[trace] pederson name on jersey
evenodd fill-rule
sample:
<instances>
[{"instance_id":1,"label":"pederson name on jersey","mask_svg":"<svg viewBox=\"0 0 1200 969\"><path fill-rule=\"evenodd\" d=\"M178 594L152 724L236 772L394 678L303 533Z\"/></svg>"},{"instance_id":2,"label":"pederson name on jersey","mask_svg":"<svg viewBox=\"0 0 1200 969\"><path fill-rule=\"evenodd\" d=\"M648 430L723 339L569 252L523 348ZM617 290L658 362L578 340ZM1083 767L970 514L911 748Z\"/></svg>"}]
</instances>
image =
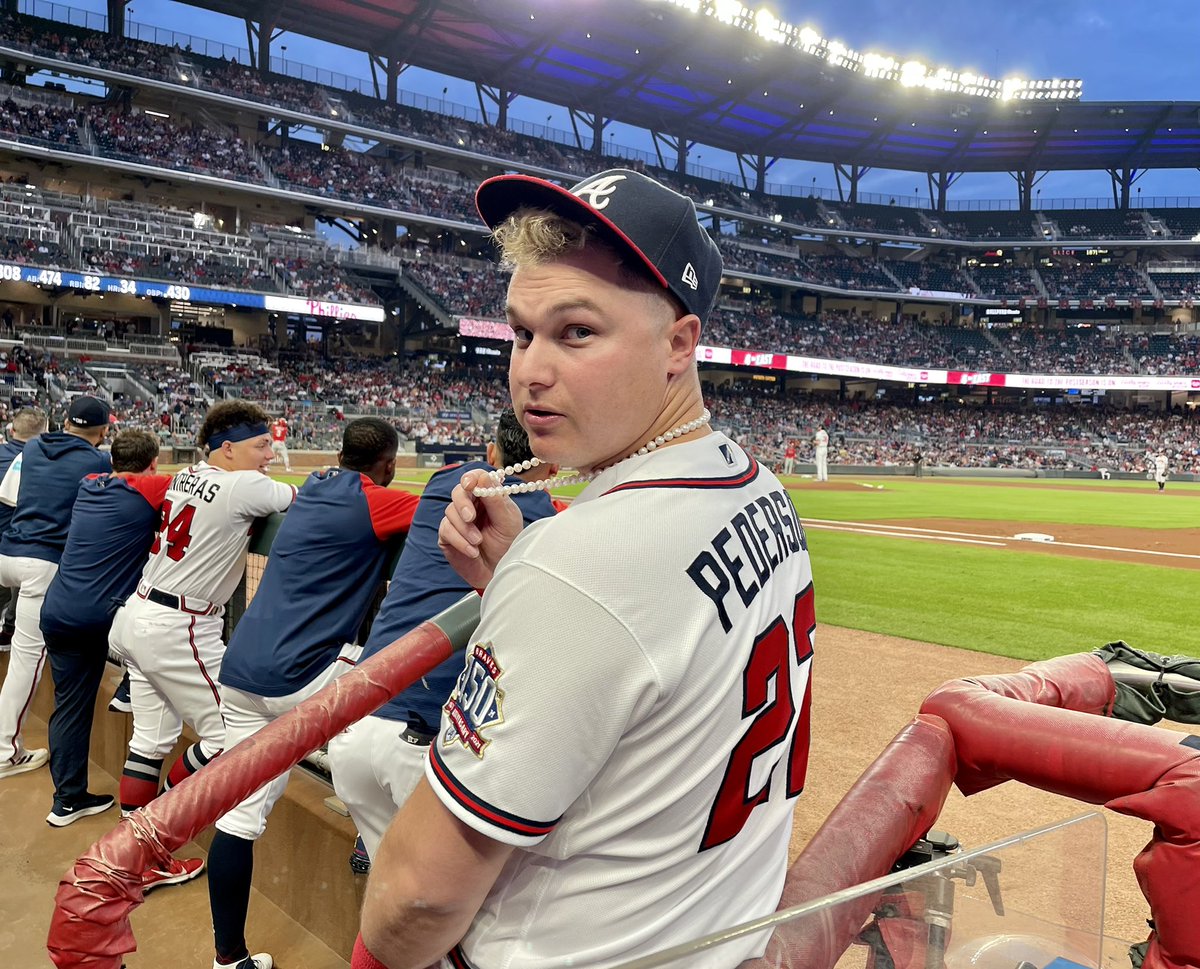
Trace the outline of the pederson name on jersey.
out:
<instances>
[{"instance_id":1,"label":"pederson name on jersey","mask_svg":"<svg viewBox=\"0 0 1200 969\"><path fill-rule=\"evenodd\" d=\"M786 491L778 490L747 503L695 558L686 571L697 587L713 603L724 632L731 631L730 604L735 609L739 600L743 608L748 608L777 568L791 556L801 550L807 551L806 536ZM730 592L736 590L737 599L727 604Z\"/></svg>"}]
</instances>

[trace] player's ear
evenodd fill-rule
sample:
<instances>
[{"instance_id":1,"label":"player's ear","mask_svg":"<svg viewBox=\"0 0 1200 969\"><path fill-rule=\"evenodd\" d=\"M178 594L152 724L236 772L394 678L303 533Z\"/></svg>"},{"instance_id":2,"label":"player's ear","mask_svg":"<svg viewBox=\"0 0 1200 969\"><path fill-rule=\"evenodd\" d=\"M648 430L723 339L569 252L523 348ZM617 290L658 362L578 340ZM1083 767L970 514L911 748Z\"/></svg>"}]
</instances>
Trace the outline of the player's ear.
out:
<instances>
[{"instance_id":1,"label":"player's ear","mask_svg":"<svg viewBox=\"0 0 1200 969\"><path fill-rule=\"evenodd\" d=\"M148 469L148 473L152 474L157 473L158 469L159 459L156 455L152 460Z\"/></svg>"},{"instance_id":2,"label":"player's ear","mask_svg":"<svg viewBox=\"0 0 1200 969\"><path fill-rule=\"evenodd\" d=\"M499 467L498 458L498 449L494 442L487 442L485 450L485 462L493 467Z\"/></svg>"}]
</instances>

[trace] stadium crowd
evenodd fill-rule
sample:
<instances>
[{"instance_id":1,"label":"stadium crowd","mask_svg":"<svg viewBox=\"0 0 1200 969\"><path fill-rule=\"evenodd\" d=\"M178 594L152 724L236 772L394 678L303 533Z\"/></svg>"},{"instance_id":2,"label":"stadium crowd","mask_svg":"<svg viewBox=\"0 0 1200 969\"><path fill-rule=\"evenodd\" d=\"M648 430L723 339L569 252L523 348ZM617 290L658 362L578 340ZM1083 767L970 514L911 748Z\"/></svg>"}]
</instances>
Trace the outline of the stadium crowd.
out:
<instances>
[{"instance_id":1,"label":"stadium crowd","mask_svg":"<svg viewBox=\"0 0 1200 969\"><path fill-rule=\"evenodd\" d=\"M320 118L332 116L374 129L567 174L581 174L597 170L597 154L564 142L505 129L463 117L386 102L355 90L328 87L286 75L260 72L235 60L209 57L185 48L169 47L13 13L0 14L0 29L7 45L62 60L234 95L266 105L282 106ZM752 213L766 218L781 215L799 224L828 228L830 224L864 232L881 232L900 237L925 235L977 240L1045 238L1049 226L1069 238L1153 237L1151 228L1140 214L1082 210L1055 210L1043 213L1047 221L1037 224L1029 213L994 211L921 214L898 205L829 203L810 195L763 196L737 189L733 173L711 180L679 177L674 171L651 166L656 178L711 205ZM222 132L211 146L190 141L194 134L179 128L181 147L194 147L200 155L198 170L223 171L233 178L263 180L264 174L235 137ZM23 119L7 130L18 136L79 149L72 129L80 122L74 112L51 108L42 120ZM150 157L185 169L195 161L184 151L157 144L162 130L116 119L98 123L107 138L112 124L127 129L121 151L145 138L152 147ZM317 181L311 188L337 192L342 197L382 196L361 172L332 188L302 165L289 173L297 185ZM601 166L647 167L647 154L609 142L598 156ZM1179 235L1194 235L1195 215L1184 210L1155 213ZM444 199L437 204L442 211L471 216L473 210Z\"/></svg>"},{"instance_id":2,"label":"stadium crowd","mask_svg":"<svg viewBox=\"0 0 1200 969\"><path fill-rule=\"evenodd\" d=\"M705 392L717 425L763 459L780 468L787 443L796 441L800 455L812 456L810 442L818 426L830 433L830 463L888 467L912 467L918 453L926 467L1099 470L1146 472L1152 469L1154 453L1163 448L1176 472L1200 473L1200 415L1113 411L1083 405L1011 409L942 404L912 405L863 400L837 401L828 397L782 396L748 380Z\"/></svg>"}]
</instances>

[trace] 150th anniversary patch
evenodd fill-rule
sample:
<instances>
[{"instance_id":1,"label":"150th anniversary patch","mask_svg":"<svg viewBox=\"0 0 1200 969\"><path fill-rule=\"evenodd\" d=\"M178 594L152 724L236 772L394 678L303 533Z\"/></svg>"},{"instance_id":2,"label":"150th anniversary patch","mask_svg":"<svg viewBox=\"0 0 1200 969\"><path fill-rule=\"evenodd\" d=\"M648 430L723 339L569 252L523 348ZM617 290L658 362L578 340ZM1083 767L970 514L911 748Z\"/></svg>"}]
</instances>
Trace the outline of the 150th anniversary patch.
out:
<instances>
[{"instance_id":1,"label":"150th anniversary patch","mask_svg":"<svg viewBox=\"0 0 1200 969\"><path fill-rule=\"evenodd\" d=\"M496 660L493 644L489 642L473 646L467 662L445 707L450 724L443 737L443 745L448 748L459 742L480 759L491 740L481 735L483 731L503 721L502 704L505 692L497 684L503 671Z\"/></svg>"}]
</instances>

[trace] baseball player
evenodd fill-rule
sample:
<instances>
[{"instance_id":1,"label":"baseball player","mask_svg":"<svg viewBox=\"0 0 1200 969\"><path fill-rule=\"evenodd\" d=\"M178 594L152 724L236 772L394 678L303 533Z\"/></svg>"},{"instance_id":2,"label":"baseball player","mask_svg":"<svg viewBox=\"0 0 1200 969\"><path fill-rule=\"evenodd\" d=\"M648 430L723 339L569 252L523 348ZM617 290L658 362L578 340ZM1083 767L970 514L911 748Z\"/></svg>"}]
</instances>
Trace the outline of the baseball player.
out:
<instances>
[{"instance_id":1,"label":"baseball player","mask_svg":"<svg viewBox=\"0 0 1200 969\"><path fill-rule=\"evenodd\" d=\"M157 438L146 431L121 431L112 442L113 474L91 474L80 484L59 569L48 589L41 613L41 626L54 679L55 707L49 721L50 772L55 786L53 807L46 822L58 828L110 808L114 797L88 792L88 765L94 705L107 658L109 631L114 611L135 589L158 526L161 507L171 476L156 474L159 449Z\"/></svg>"},{"instance_id":2,"label":"baseball player","mask_svg":"<svg viewBox=\"0 0 1200 969\"><path fill-rule=\"evenodd\" d=\"M38 408L22 408L14 415L6 439L0 445L0 482L4 478L9 468L22 453L26 443L47 430L47 418L45 412ZM15 609L18 590L0 586L0 652L9 651L15 624ZM9 528L13 514L13 506L0 501L0 537Z\"/></svg>"},{"instance_id":3,"label":"baseball player","mask_svg":"<svg viewBox=\"0 0 1200 969\"><path fill-rule=\"evenodd\" d=\"M291 472L289 452L286 443L289 427L286 417L280 416L271 425L271 447L276 460L283 460L286 472Z\"/></svg>"},{"instance_id":4,"label":"baseball player","mask_svg":"<svg viewBox=\"0 0 1200 969\"><path fill-rule=\"evenodd\" d=\"M352 667L361 651L357 636L382 580L394 538L408 531L419 501L415 494L387 489L394 476L399 437L391 424L379 418L361 418L346 425L336 468L311 475L278 531L259 587L232 635L221 666L220 679L227 748L241 742ZM209 852L209 890L216 950L215 967L272 969L273 959L268 953L250 954L245 938L247 908L250 894L254 843L265 830L267 816L286 786L287 773L260 789L220 819Z\"/></svg>"},{"instance_id":5,"label":"baseball player","mask_svg":"<svg viewBox=\"0 0 1200 969\"><path fill-rule=\"evenodd\" d=\"M784 454L784 473L787 475L793 475L797 449L794 441L790 440L787 443Z\"/></svg>"},{"instance_id":6,"label":"baseball player","mask_svg":"<svg viewBox=\"0 0 1200 969\"><path fill-rule=\"evenodd\" d=\"M165 785L174 786L223 750L225 733L217 684L224 647L221 637L224 607L242 576L254 519L288 509L296 493L293 486L274 481L265 474L273 457L265 412L244 401L227 401L210 408L199 433L198 445L208 455L205 461L174 474L164 498L160 526L136 590L115 614L109 648L125 661L130 673L133 730L119 793L123 813L136 810L157 796L163 762L187 721L200 738L172 766ZM171 870L144 874L143 891L195 877L203 867L202 859L177 860Z\"/></svg>"},{"instance_id":7,"label":"baseball player","mask_svg":"<svg viewBox=\"0 0 1200 969\"><path fill-rule=\"evenodd\" d=\"M828 449L829 437L827 431L822 427L818 427L813 438L815 453L816 477L817 481L828 481Z\"/></svg>"},{"instance_id":8,"label":"baseball player","mask_svg":"<svg viewBox=\"0 0 1200 969\"><path fill-rule=\"evenodd\" d=\"M814 627L812 589L805 536L786 492L772 473L707 424L694 357L702 321L717 299L722 263L690 200L633 171L613 169L568 189L528 176L498 176L481 185L476 203L513 269L506 313L515 333L509 373L513 403L539 460L579 469L587 485L567 513L523 527L521 511L491 475L470 471L455 488L438 536L448 560L471 586L484 589L481 620L432 744L425 775L381 841L365 896L356 965L416 969L430 965L518 969L571 965L607 968L775 910L783 888L795 798L804 784L808 747L808 680ZM762 934L688 957L688 967L730 969L763 950Z\"/></svg>"},{"instance_id":9,"label":"baseball player","mask_svg":"<svg viewBox=\"0 0 1200 969\"><path fill-rule=\"evenodd\" d=\"M1158 487L1159 492L1164 491L1168 476L1169 461L1165 452L1161 451L1154 457L1154 480Z\"/></svg>"},{"instance_id":10,"label":"baseball player","mask_svg":"<svg viewBox=\"0 0 1200 969\"><path fill-rule=\"evenodd\" d=\"M48 761L48 749L25 750L20 732L45 665L45 645L40 626L40 613L45 593L57 570L66 541L71 512L81 479L90 474L107 472L111 467L108 457L97 449L108 433L110 408L102 399L81 395L71 402L63 431L44 434L27 443L20 457L10 467L0 488L0 501L16 505L10 526L0 541L0 584L19 590L9 666L0 695L0 779L39 768Z\"/></svg>"},{"instance_id":11,"label":"baseball player","mask_svg":"<svg viewBox=\"0 0 1200 969\"><path fill-rule=\"evenodd\" d=\"M421 779L429 746L437 731L442 709L462 668L462 656L446 662L330 742L329 751L335 790L349 809L369 858L374 856L387 825ZM496 440L487 445L486 460L448 466L433 474L424 490L386 596L375 619L361 658L372 656L427 619L453 604L472 589L450 566L438 545L437 532L451 493L464 472L475 470L491 471L532 459L527 437L510 408L498 421ZM556 513L545 490L516 495L525 525ZM507 479L512 483L542 480L553 475L554 465L540 465L529 470L519 470Z\"/></svg>"}]
</instances>

